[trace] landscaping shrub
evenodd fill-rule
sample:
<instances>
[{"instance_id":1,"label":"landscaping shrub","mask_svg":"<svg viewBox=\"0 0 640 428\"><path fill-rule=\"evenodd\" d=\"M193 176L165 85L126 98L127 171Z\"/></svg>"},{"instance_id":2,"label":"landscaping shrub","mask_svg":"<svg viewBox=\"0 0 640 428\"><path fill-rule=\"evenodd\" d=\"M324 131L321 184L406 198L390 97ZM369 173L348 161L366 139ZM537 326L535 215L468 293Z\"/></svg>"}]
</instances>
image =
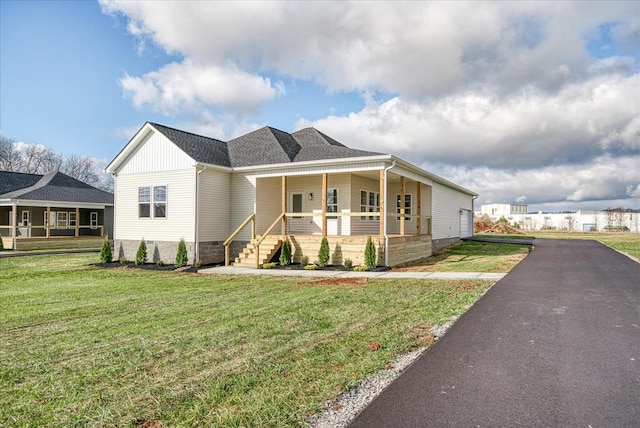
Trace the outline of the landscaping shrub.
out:
<instances>
[{"instance_id":1,"label":"landscaping shrub","mask_svg":"<svg viewBox=\"0 0 640 428\"><path fill-rule=\"evenodd\" d=\"M355 266L353 269L354 271L361 272L367 271L369 269L365 266Z\"/></svg>"},{"instance_id":2,"label":"landscaping shrub","mask_svg":"<svg viewBox=\"0 0 640 428\"><path fill-rule=\"evenodd\" d=\"M3 250L4 248L3 240L0 236L0 250Z\"/></svg>"},{"instance_id":3,"label":"landscaping shrub","mask_svg":"<svg viewBox=\"0 0 640 428\"><path fill-rule=\"evenodd\" d=\"M316 270L318 266L314 264L308 264L304 266L304 270Z\"/></svg>"},{"instance_id":4,"label":"landscaping shrub","mask_svg":"<svg viewBox=\"0 0 640 428\"><path fill-rule=\"evenodd\" d=\"M135 265L139 265L144 264L147 262L147 248L146 243L144 239L142 239L136 254Z\"/></svg>"},{"instance_id":5,"label":"landscaping shrub","mask_svg":"<svg viewBox=\"0 0 640 428\"><path fill-rule=\"evenodd\" d=\"M176 268L177 267L183 267L187 265L188 261L188 256L186 246L184 239L181 239L179 242L176 256L175 261Z\"/></svg>"},{"instance_id":6,"label":"landscaping shrub","mask_svg":"<svg viewBox=\"0 0 640 428\"><path fill-rule=\"evenodd\" d=\"M164 262L162 260L158 260L156 263L156 264L158 267L162 267L164 266Z\"/></svg>"},{"instance_id":7,"label":"landscaping shrub","mask_svg":"<svg viewBox=\"0 0 640 428\"><path fill-rule=\"evenodd\" d=\"M108 237L105 237L101 250L100 255L100 259L102 263L111 263L113 260L113 253L111 247L109 243Z\"/></svg>"},{"instance_id":8,"label":"landscaping shrub","mask_svg":"<svg viewBox=\"0 0 640 428\"><path fill-rule=\"evenodd\" d=\"M264 263L262 266L263 269L272 269L276 267L276 263L275 262L272 262L268 263Z\"/></svg>"},{"instance_id":9,"label":"landscaping shrub","mask_svg":"<svg viewBox=\"0 0 640 428\"><path fill-rule=\"evenodd\" d=\"M282 246L279 261L280 261L280 265L285 266L291 264L291 245L288 239L285 239Z\"/></svg>"},{"instance_id":10,"label":"landscaping shrub","mask_svg":"<svg viewBox=\"0 0 640 428\"><path fill-rule=\"evenodd\" d=\"M376 259L376 251L375 246L372 241L371 236L369 236L366 244L364 256L365 261L365 265L367 269L373 269L377 266Z\"/></svg>"},{"instance_id":11,"label":"landscaping shrub","mask_svg":"<svg viewBox=\"0 0 640 428\"><path fill-rule=\"evenodd\" d=\"M305 255L304 254L301 258L301 263L304 267L305 266L309 264L309 257Z\"/></svg>"},{"instance_id":12,"label":"landscaping shrub","mask_svg":"<svg viewBox=\"0 0 640 428\"><path fill-rule=\"evenodd\" d=\"M320 248L318 254L318 265L321 267L326 267L328 263L330 256L330 251L328 241L326 237L323 237L321 243Z\"/></svg>"},{"instance_id":13,"label":"landscaping shrub","mask_svg":"<svg viewBox=\"0 0 640 428\"><path fill-rule=\"evenodd\" d=\"M353 265L351 259L347 258L343 260L343 266L348 269L351 269Z\"/></svg>"}]
</instances>

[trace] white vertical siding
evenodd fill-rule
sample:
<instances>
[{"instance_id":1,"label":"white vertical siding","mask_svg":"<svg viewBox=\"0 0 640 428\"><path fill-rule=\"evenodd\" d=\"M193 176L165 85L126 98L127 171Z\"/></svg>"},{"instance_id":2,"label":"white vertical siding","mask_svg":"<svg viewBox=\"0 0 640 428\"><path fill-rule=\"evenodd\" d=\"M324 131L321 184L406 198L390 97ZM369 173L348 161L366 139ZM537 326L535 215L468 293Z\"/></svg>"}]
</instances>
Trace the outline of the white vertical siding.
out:
<instances>
[{"instance_id":1,"label":"white vertical siding","mask_svg":"<svg viewBox=\"0 0 640 428\"><path fill-rule=\"evenodd\" d=\"M122 240L140 240L179 241L182 237L188 242L194 242L195 224L195 168L183 170L133 174L119 174L117 181L117 191L115 195L115 225L114 238ZM139 186L167 186L167 218L138 218L138 190Z\"/></svg>"},{"instance_id":2,"label":"white vertical siding","mask_svg":"<svg viewBox=\"0 0 640 428\"><path fill-rule=\"evenodd\" d=\"M249 216L254 212L255 207L256 185L256 177L252 174L235 173L231 175L231 194L230 199L231 203L230 234ZM248 227L235 239L248 241L251 237L250 235L251 229Z\"/></svg>"},{"instance_id":3,"label":"white vertical siding","mask_svg":"<svg viewBox=\"0 0 640 428\"><path fill-rule=\"evenodd\" d=\"M194 160L187 155L164 136L158 132L151 132L132 155L127 160L118 174L141 173L160 171L172 171L185 169L194 165Z\"/></svg>"},{"instance_id":4,"label":"white vertical siding","mask_svg":"<svg viewBox=\"0 0 640 428\"><path fill-rule=\"evenodd\" d=\"M433 194L432 222L433 232L433 239L441 239L461 237L461 218L460 210L472 210L472 196L458 191L434 182L432 190Z\"/></svg>"},{"instance_id":5,"label":"white vertical siding","mask_svg":"<svg viewBox=\"0 0 640 428\"><path fill-rule=\"evenodd\" d=\"M198 217L198 232L200 241L222 241L226 240L232 231L230 231L230 210L229 212L231 197L231 174L226 172L220 171L205 170L199 174L198 197L199 212Z\"/></svg>"}]
</instances>

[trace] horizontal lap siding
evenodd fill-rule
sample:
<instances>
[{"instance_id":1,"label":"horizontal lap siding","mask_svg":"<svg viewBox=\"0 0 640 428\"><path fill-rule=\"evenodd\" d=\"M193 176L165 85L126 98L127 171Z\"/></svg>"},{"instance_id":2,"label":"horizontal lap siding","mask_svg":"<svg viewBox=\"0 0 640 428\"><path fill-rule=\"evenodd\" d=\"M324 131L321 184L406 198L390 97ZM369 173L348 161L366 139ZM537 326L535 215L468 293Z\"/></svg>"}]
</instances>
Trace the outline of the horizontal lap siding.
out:
<instances>
[{"instance_id":1,"label":"horizontal lap siding","mask_svg":"<svg viewBox=\"0 0 640 428\"><path fill-rule=\"evenodd\" d=\"M256 234L263 234L267 229L281 213L282 209L281 192L282 194L282 182L281 177L274 177L270 178L258 178L256 182L257 191L256 196L258 210L256 214ZM277 234L281 233L281 227L277 226L272 233Z\"/></svg>"},{"instance_id":2,"label":"horizontal lap siding","mask_svg":"<svg viewBox=\"0 0 640 428\"><path fill-rule=\"evenodd\" d=\"M114 238L124 240L139 240L178 241L182 238L189 242L194 242L195 217L194 213L195 201L195 170L192 168L184 170L129 174L121 174L116 177L115 208L115 229ZM163 186L167 185L167 217L158 219L138 218L138 188L142 186Z\"/></svg>"},{"instance_id":3,"label":"horizontal lap siding","mask_svg":"<svg viewBox=\"0 0 640 428\"><path fill-rule=\"evenodd\" d=\"M363 191L378 193L380 192L380 185L379 180L368 179L354 174L351 179L351 206L353 212L359 212L361 208L360 192ZM352 235L379 235L380 231L379 224L380 217L374 217L370 220L367 218L363 220L358 216L354 217L351 217L351 229Z\"/></svg>"},{"instance_id":4,"label":"horizontal lap siding","mask_svg":"<svg viewBox=\"0 0 640 428\"><path fill-rule=\"evenodd\" d=\"M200 241L223 241L227 239L230 234L230 211L231 189L231 178L230 173L219 171L206 170L200 173L198 186L199 192L199 198L198 202L199 208L198 223L199 221L198 232Z\"/></svg>"},{"instance_id":5,"label":"horizontal lap siding","mask_svg":"<svg viewBox=\"0 0 640 428\"><path fill-rule=\"evenodd\" d=\"M256 186L256 179L254 175L250 174L243 174L240 173L231 175L231 207L230 230L230 234L240 226L244 220L254 213ZM251 229L248 225L236 239L247 241L251 239L250 235Z\"/></svg>"},{"instance_id":6,"label":"horizontal lap siding","mask_svg":"<svg viewBox=\"0 0 640 428\"><path fill-rule=\"evenodd\" d=\"M435 182L433 185L433 200L432 217L433 239L443 239L460 237L460 209L468 210L472 210L472 196L455 190Z\"/></svg>"}]
</instances>

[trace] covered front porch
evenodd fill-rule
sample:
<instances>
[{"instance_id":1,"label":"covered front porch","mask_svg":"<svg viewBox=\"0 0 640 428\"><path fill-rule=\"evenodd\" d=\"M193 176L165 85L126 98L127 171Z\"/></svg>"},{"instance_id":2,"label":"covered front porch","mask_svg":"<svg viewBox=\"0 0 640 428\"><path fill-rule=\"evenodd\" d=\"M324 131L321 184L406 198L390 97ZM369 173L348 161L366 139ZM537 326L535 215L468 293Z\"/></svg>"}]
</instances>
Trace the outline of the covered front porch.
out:
<instances>
[{"instance_id":1,"label":"covered front porch","mask_svg":"<svg viewBox=\"0 0 640 428\"><path fill-rule=\"evenodd\" d=\"M368 237L372 238L377 250L378 265L392 266L431 255L431 208L432 190L429 180L409 173L405 175L392 168L377 167L378 169L348 172L309 174L296 174L258 177L256 181L255 210L234 232L225 243L225 262L228 266L235 257L235 264L258 267L272 258L286 238L291 242L294 262L300 262L305 255L311 263L316 260L322 238L327 237L331 253L330 264L337 265L343 264L345 259L350 259L354 265L364 265L364 250ZM230 245L238 236L242 240L249 238L249 242L239 257L230 253Z\"/></svg>"},{"instance_id":2,"label":"covered front porch","mask_svg":"<svg viewBox=\"0 0 640 428\"><path fill-rule=\"evenodd\" d=\"M68 248L99 248L105 236L110 229L110 222L107 211L113 207L97 206L82 206L65 204L44 206L26 203L14 203L10 205L0 205L0 235L5 249L26 250Z\"/></svg>"}]
</instances>

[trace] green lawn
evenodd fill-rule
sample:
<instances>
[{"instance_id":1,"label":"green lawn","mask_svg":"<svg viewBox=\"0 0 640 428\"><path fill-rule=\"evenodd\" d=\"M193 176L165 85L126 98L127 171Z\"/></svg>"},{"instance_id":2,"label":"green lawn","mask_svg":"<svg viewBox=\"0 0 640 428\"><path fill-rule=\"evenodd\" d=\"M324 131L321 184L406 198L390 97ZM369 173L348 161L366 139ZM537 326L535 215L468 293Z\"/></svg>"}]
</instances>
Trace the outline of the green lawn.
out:
<instances>
[{"instance_id":1,"label":"green lawn","mask_svg":"<svg viewBox=\"0 0 640 428\"><path fill-rule=\"evenodd\" d=\"M471 241L462 241L456 245L446 248L433 256L412 262L396 270L408 271L441 272L508 272L528 254L531 247L528 245L491 243Z\"/></svg>"},{"instance_id":2,"label":"green lawn","mask_svg":"<svg viewBox=\"0 0 640 428\"><path fill-rule=\"evenodd\" d=\"M318 411L322 403L354 385L399 355L426 343L425 324L439 325L464 312L492 283L484 281L365 280L343 283L327 280L239 276L227 277L121 268L105 269L88 265L97 260L97 253L0 259L0 426L302 426L308 416Z\"/></svg>"}]
</instances>

